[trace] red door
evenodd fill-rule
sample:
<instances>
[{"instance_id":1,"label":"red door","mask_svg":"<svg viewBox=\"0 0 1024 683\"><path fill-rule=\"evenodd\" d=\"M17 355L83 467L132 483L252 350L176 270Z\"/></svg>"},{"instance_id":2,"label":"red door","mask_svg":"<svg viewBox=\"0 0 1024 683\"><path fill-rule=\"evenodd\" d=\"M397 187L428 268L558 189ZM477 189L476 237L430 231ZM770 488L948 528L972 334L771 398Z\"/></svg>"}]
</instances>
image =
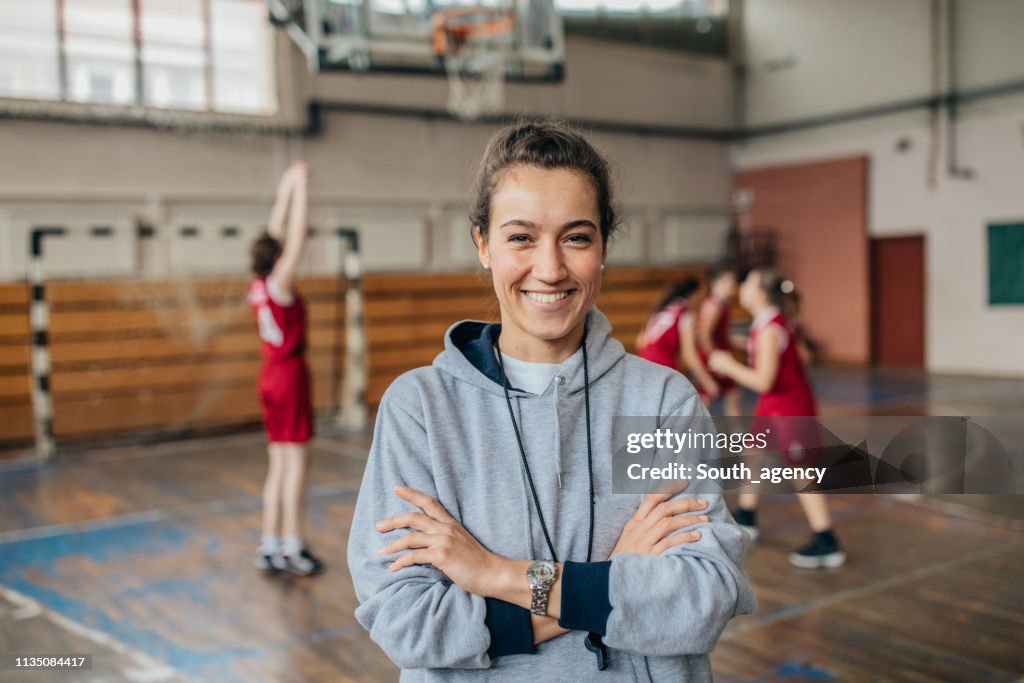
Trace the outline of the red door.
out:
<instances>
[{"instance_id":1,"label":"red door","mask_svg":"<svg viewBox=\"0 0 1024 683\"><path fill-rule=\"evenodd\" d=\"M918 236L871 239L872 303L872 362L880 366L924 368L925 305L924 236Z\"/></svg>"}]
</instances>

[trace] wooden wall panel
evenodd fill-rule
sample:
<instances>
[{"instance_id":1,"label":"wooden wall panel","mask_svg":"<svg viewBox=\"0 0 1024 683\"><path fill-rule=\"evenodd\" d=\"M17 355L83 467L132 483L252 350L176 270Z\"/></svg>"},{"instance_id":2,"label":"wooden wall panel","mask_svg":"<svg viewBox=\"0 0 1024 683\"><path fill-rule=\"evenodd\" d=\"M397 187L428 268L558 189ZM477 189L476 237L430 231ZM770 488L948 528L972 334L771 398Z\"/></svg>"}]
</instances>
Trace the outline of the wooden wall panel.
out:
<instances>
[{"instance_id":1,"label":"wooden wall panel","mask_svg":"<svg viewBox=\"0 0 1024 683\"><path fill-rule=\"evenodd\" d=\"M31 397L30 360L29 353L29 317L28 313L29 287L23 283L0 285L0 442L25 442L33 436Z\"/></svg>"},{"instance_id":2,"label":"wooden wall panel","mask_svg":"<svg viewBox=\"0 0 1024 683\"><path fill-rule=\"evenodd\" d=\"M50 340L55 435L59 441L117 435L164 433L258 422L261 416L256 386L261 360L260 345L246 297L247 279L221 279L189 281L60 281L47 285L47 298L51 305ZM403 372L430 363L443 347L443 335L453 323L463 319L497 320L499 309L488 279L482 273L377 274L363 278L370 373L367 399L372 413L388 385ZM27 441L32 434L28 348L28 289L26 285L0 286L0 442ZM317 277L296 283L309 303L309 354L317 411L333 412L344 358L344 280ZM666 284L685 275L703 275L703 267L613 269L608 273L598 304L612 322L615 336L629 349Z\"/></svg>"}]
</instances>

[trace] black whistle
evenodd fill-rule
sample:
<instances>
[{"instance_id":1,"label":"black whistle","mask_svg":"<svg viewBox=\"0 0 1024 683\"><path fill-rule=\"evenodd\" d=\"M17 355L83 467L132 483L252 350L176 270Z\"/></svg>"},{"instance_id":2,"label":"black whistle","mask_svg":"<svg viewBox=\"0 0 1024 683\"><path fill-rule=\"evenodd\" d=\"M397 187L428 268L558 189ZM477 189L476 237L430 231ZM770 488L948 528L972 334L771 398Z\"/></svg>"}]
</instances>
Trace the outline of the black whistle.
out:
<instances>
[{"instance_id":1,"label":"black whistle","mask_svg":"<svg viewBox=\"0 0 1024 683\"><path fill-rule=\"evenodd\" d=\"M597 662L597 670L602 671L608 667L608 650L602 641L599 634L591 632L585 637L584 642L586 649L595 655Z\"/></svg>"}]
</instances>

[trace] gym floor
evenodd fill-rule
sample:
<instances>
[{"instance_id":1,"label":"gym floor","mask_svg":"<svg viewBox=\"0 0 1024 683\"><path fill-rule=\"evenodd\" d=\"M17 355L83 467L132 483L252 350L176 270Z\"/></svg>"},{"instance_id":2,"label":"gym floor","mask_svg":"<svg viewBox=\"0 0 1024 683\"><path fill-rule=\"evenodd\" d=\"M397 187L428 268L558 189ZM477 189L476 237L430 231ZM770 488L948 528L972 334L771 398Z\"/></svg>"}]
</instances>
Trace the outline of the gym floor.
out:
<instances>
[{"instance_id":1,"label":"gym floor","mask_svg":"<svg viewBox=\"0 0 1024 683\"><path fill-rule=\"evenodd\" d=\"M93 654L93 671L77 673L0 672L0 680L13 683L51 681L396 681L399 673L354 620L355 599L345 562L347 533L368 445L366 438L319 437L314 444L308 519L315 548L328 564L327 574L311 579L263 575L250 566L260 523L260 492L266 465L263 435L255 431L216 437L69 452L47 467L0 460L0 640L10 652ZM733 620L712 656L717 681L1024 681L1024 501L1021 496L888 496L848 495L831 497L837 527L851 559L843 569L810 572L789 567L785 556L808 532L790 496L767 497L762 514L762 535L746 561L761 604L757 614ZM814 379L824 414L1002 414L1024 403L1024 380L818 368Z\"/></svg>"}]
</instances>

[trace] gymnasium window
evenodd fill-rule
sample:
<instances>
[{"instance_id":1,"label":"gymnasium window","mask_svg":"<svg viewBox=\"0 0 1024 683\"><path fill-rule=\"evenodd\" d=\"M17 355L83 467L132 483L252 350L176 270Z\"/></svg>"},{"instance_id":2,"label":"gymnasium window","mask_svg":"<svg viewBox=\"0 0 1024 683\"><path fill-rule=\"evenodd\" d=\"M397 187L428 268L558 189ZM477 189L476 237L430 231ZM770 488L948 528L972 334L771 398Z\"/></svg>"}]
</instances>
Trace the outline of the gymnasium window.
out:
<instances>
[{"instance_id":1,"label":"gymnasium window","mask_svg":"<svg viewBox=\"0 0 1024 683\"><path fill-rule=\"evenodd\" d=\"M640 44L675 50L725 56L728 52L727 28L729 11L729 0L554 0L555 7L563 15L566 33L614 41Z\"/></svg>"},{"instance_id":2,"label":"gymnasium window","mask_svg":"<svg viewBox=\"0 0 1024 683\"><path fill-rule=\"evenodd\" d=\"M0 0L0 96L108 105L146 106L166 109L272 115L277 108L274 90L272 40L264 0L48 0L44 1Z\"/></svg>"},{"instance_id":3,"label":"gymnasium window","mask_svg":"<svg viewBox=\"0 0 1024 683\"><path fill-rule=\"evenodd\" d=\"M56 2L24 2L17 0L0 0L0 94L7 96L40 99L55 99L60 97L58 43L56 31Z\"/></svg>"}]
</instances>

